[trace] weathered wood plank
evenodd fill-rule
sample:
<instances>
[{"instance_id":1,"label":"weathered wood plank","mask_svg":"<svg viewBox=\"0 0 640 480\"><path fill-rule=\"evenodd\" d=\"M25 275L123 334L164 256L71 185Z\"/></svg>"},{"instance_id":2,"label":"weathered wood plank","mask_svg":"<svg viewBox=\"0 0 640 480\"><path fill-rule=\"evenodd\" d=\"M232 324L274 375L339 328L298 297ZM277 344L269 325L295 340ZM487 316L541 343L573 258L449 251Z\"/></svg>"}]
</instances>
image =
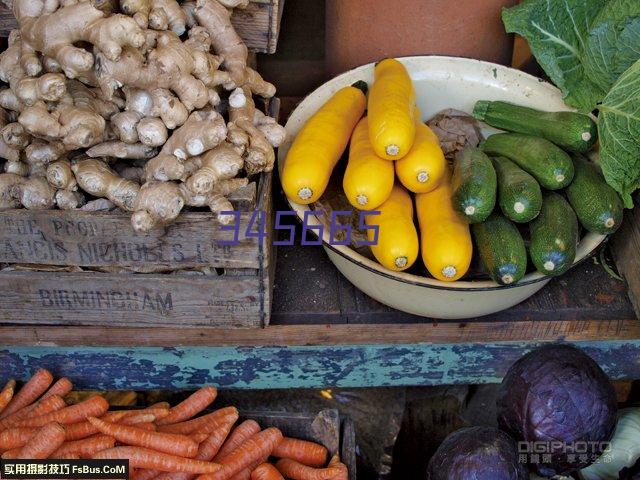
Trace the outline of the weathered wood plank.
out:
<instances>
[{"instance_id":1,"label":"weathered wood plank","mask_svg":"<svg viewBox=\"0 0 640 480\"><path fill-rule=\"evenodd\" d=\"M272 347L110 348L88 347L0 347L0 382L12 378L25 381L38 368L48 368L57 376L69 376L79 389L194 389L206 384L238 389L351 387L497 383L519 357L539 344L528 342L501 342L489 344L427 344L303 346ZM640 362L629 360L640 358L640 340L580 342L578 346L597 361L612 379L627 379L640 378Z\"/></svg>"},{"instance_id":2,"label":"weathered wood plank","mask_svg":"<svg viewBox=\"0 0 640 480\"><path fill-rule=\"evenodd\" d=\"M628 293L637 315L640 316L640 214L637 208L630 210L625 210L623 223L619 231L613 236L612 243L612 249L616 262L617 268L624 277L628 285Z\"/></svg>"},{"instance_id":3,"label":"weathered wood plank","mask_svg":"<svg viewBox=\"0 0 640 480\"><path fill-rule=\"evenodd\" d=\"M54 210L46 211L15 210L0 211L0 224L2 231L0 238L0 262L95 267L115 266L144 268L150 266L155 270L162 268L169 270L207 266L237 268L259 268L257 238L247 238L244 234L252 213L243 212L240 221L239 245L228 246L221 243L233 240L234 232L224 231L211 213L186 212L164 231L141 235L132 230L129 215L125 213L68 211Z\"/></svg>"},{"instance_id":4,"label":"weathered wood plank","mask_svg":"<svg viewBox=\"0 0 640 480\"><path fill-rule=\"evenodd\" d=\"M462 323L458 322L410 324L366 325L331 324L319 325L272 325L260 330L228 329L205 327L189 329L175 327L143 328L48 326L44 325L0 326L0 346L55 346L62 347L85 346L123 347L184 347L271 346L316 346L382 344L387 345L410 344L463 344L513 342L531 343L565 341L572 342L605 341L632 341L640 339L640 323L636 319L561 321L550 321L531 320L494 322L490 319L483 322Z\"/></svg>"},{"instance_id":5,"label":"weathered wood plank","mask_svg":"<svg viewBox=\"0 0 640 480\"><path fill-rule=\"evenodd\" d=\"M245 42L251 51L259 53L274 53L276 49L284 0L251 0L246 9L235 9L232 18L232 23L240 36ZM4 3L0 3L0 37L7 37L12 29L17 28L17 23L12 12Z\"/></svg>"},{"instance_id":6,"label":"weathered wood plank","mask_svg":"<svg viewBox=\"0 0 640 480\"><path fill-rule=\"evenodd\" d=\"M262 308L260 279L256 276L175 275L83 273L63 273L17 272L0 273L0 290L3 294L0 300L0 322L28 324L61 324L60 329L64 331L64 325L110 325L109 329L118 326L193 326L254 327L262 325L264 315ZM131 338L132 344L136 343L139 339Z\"/></svg>"}]
</instances>

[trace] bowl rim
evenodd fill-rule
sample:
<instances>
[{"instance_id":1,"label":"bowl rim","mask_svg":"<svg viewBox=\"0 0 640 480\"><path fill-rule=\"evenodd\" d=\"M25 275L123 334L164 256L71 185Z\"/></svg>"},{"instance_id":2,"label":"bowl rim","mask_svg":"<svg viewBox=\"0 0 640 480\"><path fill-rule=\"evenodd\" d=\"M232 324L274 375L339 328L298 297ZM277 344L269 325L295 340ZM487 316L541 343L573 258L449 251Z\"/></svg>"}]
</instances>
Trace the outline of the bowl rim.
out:
<instances>
[{"instance_id":1,"label":"bowl rim","mask_svg":"<svg viewBox=\"0 0 640 480\"><path fill-rule=\"evenodd\" d=\"M327 240L328 233L325 228L322 235L322 246L354 264L374 274L412 286L424 287L439 290L463 292L468 291L474 292L507 290L549 281L556 276L545 275L537 271L528 273L517 283L509 285L501 285L491 279L474 281L470 280L460 280L453 282L445 282L434 278L410 273L393 271L359 253L349 245L333 245ZM400 60L408 61L426 59L453 61L457 63L468 63L512 72L521 77L559 93L559 89L549 82L517 69L500 64L466 57L437 55L411 55L394 57ZM594 245L580 257L577 256L567 272L591 257L608 241L608 236L589 232L579 241L578 248L589 235ZM329 84L335 82L342 77L347 76L357 70L362 70L374 66L376 62L371 62L356 67L337 75L323 83L302 99L292 111L285 125L285 130L289 124L293 113L311 97L315 95ZM310 206L296 203L285 196L287 202L294 211L299 222L303 222L304 212L312 212ZM285 149L280 149L278 153L278 169L280 174L284 164L285 157L282 153ZM313 226L322 225L316 215L307 215L314 220ZM311 230L313 236L319 239L317 232ZM567 111L575 111L572 107L567 106ZM565 272L557 277L564 276Z\"/></svg>"}]
</instances>

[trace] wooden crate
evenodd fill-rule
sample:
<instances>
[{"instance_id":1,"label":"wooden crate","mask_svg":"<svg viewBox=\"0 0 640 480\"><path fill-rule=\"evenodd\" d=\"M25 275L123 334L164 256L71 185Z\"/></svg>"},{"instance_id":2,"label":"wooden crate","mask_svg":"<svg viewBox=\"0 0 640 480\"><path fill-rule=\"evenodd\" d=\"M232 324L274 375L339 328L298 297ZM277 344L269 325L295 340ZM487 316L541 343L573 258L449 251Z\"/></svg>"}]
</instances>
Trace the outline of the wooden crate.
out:
<instances>
[{"instance_id":1,"label":"wooden crate","mask_svg":"<svg viewBox=\"0 0 640 480\"><path fill-rule=\"evenodd\" d=\"M273 240L272 172L260 174L243 194L229 196L235 210L239 212L237 243L234 231L225 230L211 212L183 212L176 221L163 231L138 235L131 227L130 214L122 212L92 212L55 210L39 211L20 209L0 211L0 282L0 324L109 326L248 327L263 327L269 324L275 271ZM247 231L257 232L256 211L265 219L265 239L246 235ZM270 115L278 118L279 100L273 99L267 108ZM257 190L251 195L251 187Z\"/></svg>"},{"instance_id":2,"label":"wooden crate","mask_svg":"<svg viewBox=\"0 0 640 480\"><path fill-rule=\"evenodd\" d=\"M317 415L309 414L300 414L276 412L241 412L241 419L252 419L258 422L262 428L275 427L281 430L285 436L312 441L324 445L332 456L338 452L341 460L349 469L349 480L356 480L356 449L354 424L349 417L340 417L339 412L333 409L321 410Z\"/></svg>"},{"instance_id":3,"label":"wooden crate","mask_svg":"<svg viewBox=\"0 0 640 480\"><path fill-rule=\"evenodd\" d=\"M232 18L232 22L238 33L246 43L251 52L275 54L284 4L284 0L250 0L249 5L244 9L235 9ZM12 12L4 3L0 3L0 37L7 37L12 29L17 28L17 23Z\"/></svg>"}]
</instances>

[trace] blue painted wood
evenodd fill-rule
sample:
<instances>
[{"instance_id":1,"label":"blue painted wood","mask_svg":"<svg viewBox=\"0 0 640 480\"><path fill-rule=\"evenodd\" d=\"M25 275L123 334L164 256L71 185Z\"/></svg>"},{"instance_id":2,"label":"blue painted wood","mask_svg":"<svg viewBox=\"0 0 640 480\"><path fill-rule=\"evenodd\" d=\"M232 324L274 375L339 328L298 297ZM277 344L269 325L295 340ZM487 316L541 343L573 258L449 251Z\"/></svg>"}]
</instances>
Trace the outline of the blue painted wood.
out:
<instances>
[{"instance_id":1,"label":"blue painted wood","mask_svg":"<svg viewBox=\"0 0 640 480\"><path fill-rule=\"evenodd\" d=\"M527 342L504 342L491 344L437 344L361 345L265 347L106 348L102 347L0 347L0 382L10 378L25 380L38 368L45 367L57 375L71 377L78 388L107 389L167 389L194 388L207 384L228 388L249 388L254 389L277 388L355 387L498 383L507 369L516 359L538 345ZM640 340L604 342L600 341L575 343L595 359L613 379L640 379Z\"/></svg>"}]
</instances>

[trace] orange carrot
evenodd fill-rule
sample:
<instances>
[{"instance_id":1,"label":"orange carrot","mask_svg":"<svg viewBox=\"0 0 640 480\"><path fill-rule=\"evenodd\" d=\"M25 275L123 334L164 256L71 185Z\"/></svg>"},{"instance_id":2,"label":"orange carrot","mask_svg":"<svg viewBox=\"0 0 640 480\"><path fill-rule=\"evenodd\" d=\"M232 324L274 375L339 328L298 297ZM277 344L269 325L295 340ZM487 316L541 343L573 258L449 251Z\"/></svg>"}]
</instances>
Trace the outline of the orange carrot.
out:
<instances>
[{"instance_id":1,"label":"orange carrot","mask_svg":"<svg viewBox=\"0 0 640 480\"><path fill-rule=\"evenodd\" d=\"M327 462L328 451L325 447L316 443L303 440L288 438L285 437L273 452L273 456L280 458L287 458L295 460L305 465L317 468L325 466Z\"/></svg>"},{"instance_id":2,"label":"orange carrot","mask_svg":"<svg viewBox=\"0 0 640 480\"><path fill-rule=\"evenodd\" d=\"M85 420L89 417L100 417L108 410L109 404L102 396L94 396L82 402L42 416L31 419L23 420L16 425L20 427L39 427L51 422L57 422L65 425L77 423Z\"/></svg>"},{"instance_id":3,"label":"orange carrot","mask_svg":"<svg viewBox=\"0 0 640 480\"><path fill-rule=\"evenodd\" d=\"M199 446L198 454L194 458L198 460L211 461L215 456L229 434L236 421L232 419L218 429L214 430ZM153 480L190 480L194 478L194 475L182 473L164 473Z\"/></svg>"},{"instance_id":4,"label":"orange carrot","mask_svg":"<svg viewBox=\"0 0 640 480\"><path fill-rule=\"evenodd\" d=\"M6 384L0 392L0 414L5 409L12 399L14 394L16 384L15 380L11 379Z\"/></svg>"},{"instance_id":5,"label":"orange carrot","mask_svg":"<svg viewBox=\"0 0 640 480\"><path fill-rule=\"evenodd\" d=\"M152 422L141 422L143 423L139 423L135 424L135 427L141 429L149 431L154 431L154 433L157 429L157 428L156 424ZM120 424L123 425L125 424Z\"/></svg>"},{"instance_id":6,"label":"orange carrot","mask_svg":"<svg viewBox=\"0 0 640 480\"><path fill-rule=\"evenodd\" d=\"M152 414L144 414L140 413L135 415L126 415L116 422L112 422L124 425L135 425L147 423L151 423L156 421L156 416Z\"/></svg>"},{"instance_id":7,"label":"orange carrot","mask_svg":"<svg viewBox=\"0 0 640 480\"><path fill-rule=\"evenodd\" d=\"M156 419L161 419L166 417L169 413L169 409L165 408L146 408L148 409L132 410L126 412L122 419L128 419L129 424L133 424L138 423L137 418L147 418L152 416Z\"/></svg>"},{"instance_id":8,"label":"orange carrot","mask_svg":"<svg viewBox=\"0 0 640 480\"><path fill-rule=\"evenodd\" d=\"M17 411L0 421L0 430L14 426L28 418L35 418L61 409L67 406L62 398L56 395L54 395L23 408Z\"/></svg>"},{"instance_id":9,"label":"orange carrot","mask_svg":"<svg viewBox=\"0 0 640 480\"><path fill-rule=\"evenodd\" d=\"M151 469L138 469L130 476L130 480L153 480L157 478L162 474L160 471Z\"/></svg>"},{"instance_id":10,"label":"orange carrot","mask_svg":"<svg viewBox=\"0 0 640 480\"><path fill-rule=\"evenodd\" d=\"M186 421L198 414L208 407L215 399L217 395L217 389L213 387L207 386L198 390L182 402L171 409L168 416L157 422L158 425L168 425Z\"/></svg>"},{"instance_id":11,"label":"orange carrot","mask_svg":"<svg viewBox=\"0 0 640 480\"><path fill-rule=\"evenodd\" d=\"M276 467L284 477L294 480L330 480L342 473L342 469L336 466L332 466L318 469L304 465L294 460L285 458L280 460L276 463Z\"/></svg>"},{"instance_id":12,"label":"orange carrot","mask_svg":"<svg viewBox=\"0 0 640 480\"><path fill-rule=\"evenodd\" d=\"M268 457L276 446L282 439L282 432L276 428L268 428L252 436L232 452L226 456L220 461L221 470L211 475L204 475L199 477L198 480L227 480L251 465L255 462L262 462L264 458Z\"/></svg>"},{"instance_id":13,"label":"orange carrot","mask_svg":"<svg viewBox=\"0 0 640 480\"><path fill-rule=\"evenodd\" d=\"M113 448L115 445L115 438L105 435L99 435L86 439L63 443L56 451L51 454L50 458L59 459L65 458L66 455L75 454L82 458L91 458L92 455L106 449Z\"/></svg>"},{"instance_id":14,"label":"orange carrot","mask_svg":"<svg viewBox=\"0 0 640 480\"><path fill-rule=\"evenodd\" d=\"M93 459L125 459L129 460L130 468L138 468L153 469L167 472L181 472L197 474L213 473L221 469L219 464L170 455L139 447L116 447L98 453L92 456Z\"/></svg>"},{"instance_id":15,"label":"orange carrot","mask_svg":"<svg viewBox=\"0 0 640 480\"><path fill-rule=\"evenodd\" d=\"M23 447L19 447L5 451L0 458L5 459L18 459L21 451Z\"/></svg>"},{"instance_id":16,"label":"orange carrot","mask_svg":"<svg viewBox=\"0 0 640 480\"><path fill-rule=\"evenodd\" d=\"M104 434L112 436L119 442L133 446L148 448L164 453L177 455L182 457L191 458L197 454L199 445L189 438L183 435L149 431L137 428L138 427L105 422L99 419L91 417L87 419Z\"/></svg>"},{"instance_id":17,"label":"orange carrot","mask_svg":"<svg viewBox=\"0 0 640 480\"><path fill-rule=\"evenodd\" d=\"M267 461L268 457L262 458L255 461L245 468L228 479L231 480L251 480L251 474L255 468L256 468L261 464Z\"/></svg>"},{"instance_id":18,"label":"orange carrot","mask_svg":"<svg viewBox=\"0 0 640 480\"><path fill-rule=\"evenodd\" d=\"M258 423L253 420L246 420L239 425L231 434L223 445L213 461L220 461L236 449L247 440L254 435L258 433L261 429Z\"/></svg>"},{"instance_id":19,"label":"orange carrot","mask_svg":"<svg viewBox=\"0 0 640 480\"><path fill-rule=\"evenodd\" d=\"M30 405L42 395L46 391L53 381L53 376L47 369L40 369L30 379L18 392L0 414L0 420L23 408Z\"/></svg>"},{"instance_id":20,"label":"orange carrot","mask_svg":"<svg viewBox=\"0 0 640 480\"><path fill-rule=\"evenodd\" d=\"M198 444L202 443L205 440L209 437L209 433L200 433L196 432L189 435L189 436L192 440Z\"/></svg>"},{"instance_id":21,"label":"orange carrot","mask_svg":"<svg viewBox=\"0 0 640 480\"><path fill-rule=\"evenodd\" d=\"M100 431L88 421L85 421L66 426L67 435L66 436L66 441L79 440L83 438L86 438L99 432ZM121 423L123 417L129 412L125 411L119 411L115 412L109 412L99 418L102 420L114 423Z\"/></svg>"},{"instance_id":22,"label":"orange carrot","mask_svg":"<svg viewBox=\"0 0 640 480\"><path fill-rule=\"evenodd\" d=\"M331 478L331 480L349 480L349 475L347 466L341 462L338 453L332 457L329 463L329 467L337 467L342 471L336 476Z\"/></svg>"},{"instance_id":23,"label":"orange carrot","mask_svg":"<svg viewBox=\"0 0 640 480\"><path fill-rule=\"evenodd\" d=\"M236 407L225 407L203 416L184 422L168 425L163 425L158 428L158 431L163 432L172 433L189 434L197 431L211 433L214 429L218 428L231 417L235 416L237 419L238 413Z\"/></svg>"},{"instance_id":24,"label":"orange carrot","mask_svg":"<svg viewBox=\"0 0 640 480\"><path fill-rule=\"evenodd\" d=\"M43 398L53 395L57 395L61 397L64 397L73 390L73 385L71 381L66 377L62 377L50 387L48 391L43 395Z\"/></svg>"},{"instance_id":25,"label":"orange carrot","mask_svg":"<svg viewBox=\"0 0 640 480\"><path fill-rule=\"evenodd\" d=\"M0 451L10 450L16 448L20 448L26 444L32 436L36 433L37 429L25 428L10 428L1 432L0 433Z\"/></svg>"},{"instance_id":26,"label":"orange carrot","mask_svg":"<svg viewBox=\"0 0 640 480\"><path fill-rule=\"evenodd\" d=\"M34 435L21 450L18 456L21 459L45 459L61 446L64 441L65 435L65 429L58 423L51 423L47 424L37 431Z\"/></svg>"},{"instance_id":27,"label":"orange carrot","mask_svg":"<svg viewBox=\"0 0 640 480\"><path fill-rule=\"evenodd\" d=\"M169 410L171 407L169 402L159 402L152 405L148 408L163 408Z\"/></svg>"},{"instance_id":28,"label":"orange carrot","mask_svg":"<svg viewBox=\"0 0 640 480\"><path fill-rule=\"evenodd\" d=\"M284 479L278 470L274 466L269 463L263 463L255 468L251 474L251 480L284 480Z\"/></svg>"}]
</instances>

